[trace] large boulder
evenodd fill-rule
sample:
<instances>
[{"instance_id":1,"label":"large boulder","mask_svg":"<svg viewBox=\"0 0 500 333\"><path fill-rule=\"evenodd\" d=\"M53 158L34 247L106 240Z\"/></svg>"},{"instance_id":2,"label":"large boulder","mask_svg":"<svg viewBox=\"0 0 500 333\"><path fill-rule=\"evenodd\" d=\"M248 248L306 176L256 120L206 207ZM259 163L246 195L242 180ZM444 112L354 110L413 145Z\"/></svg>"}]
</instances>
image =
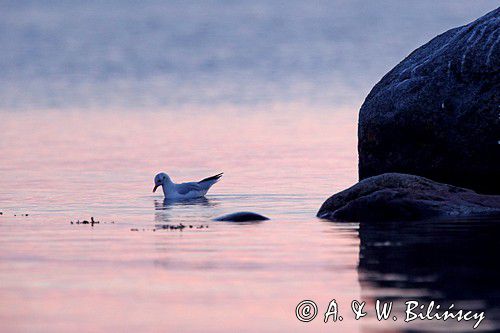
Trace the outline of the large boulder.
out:
<instances>
[{"instance_id":1,"label":"large boulder","mask_svg":"<svg viewBox=\"0 0 500 333\"><path fill-rule=\"evenodd\" d=\"M423 177L405 174L393 173L387 173L366 179L347 189L334 195L325 201L317 214L318 217L336 221L364 222L369 221L393 221L420 220L434 218L469 216L500 216L500 195L482 195L470 190L432 181Z\"/></svg>"},{"instance_id":2,"label":"large boulder","mask_svg":"<svg viewBox=\"0 0 500 333\"><path fill-rule=\"evenodd\" d=\"M469 24L447 31L413 52L386 75L370 92L360 110L358 131L359 175L361 179L388 172L399 172L420 175L438 181L469 188L486 193L500 193L500 7Z\"/></svg>"}]
</instances>

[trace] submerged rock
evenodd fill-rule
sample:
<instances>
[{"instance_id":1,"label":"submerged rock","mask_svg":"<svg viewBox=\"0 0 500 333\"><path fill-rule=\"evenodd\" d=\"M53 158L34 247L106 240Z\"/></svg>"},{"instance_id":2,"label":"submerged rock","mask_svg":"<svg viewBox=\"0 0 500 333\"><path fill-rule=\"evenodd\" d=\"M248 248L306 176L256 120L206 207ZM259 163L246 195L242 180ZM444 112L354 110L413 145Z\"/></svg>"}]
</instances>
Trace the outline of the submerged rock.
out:
<instances>
[{"instance_id":1,"label":"submerged rock","mask_svg":"<svg viewBox=\"0 0 500 333\"><path fill-rule=\"evenodd\" d=\"M485 193L500 194L500 70L500 7L469 24L447 31L416 50L381 79L370 92L360 110L358 131L359 175L361 179L389 172L397 172L420 175L438 181L469 188Z\"/></svg>"},{"instance_id":2,"label":"submerged rock","mask_svg":"<svg viewBox=\"0 0 500 333\"><path fill-rule=\"evenodd\" d=\"M223 221L238 222L259 221L269 220L269 218L259 214L251 212L235 212L237 213L233 213L221 216L214 219L214 221Z\"/></svg>"},{"instance_id":3,"label":"submerged rock","mask_svg":"<svg viewBox=\"0 0 500 333\"><path fill-rule=\"evenodd\" d=\"M387 173L381 175L368 178L345 190L332 196L324 202L317 214L318 217L337 221L350 221L354 222L371 221L377 221L418 220L437 217L488 215L500 216L500 195L482 195L470 190L432 181L423 177L405 174L393 173Z\"/></svg>"}]
</instances>

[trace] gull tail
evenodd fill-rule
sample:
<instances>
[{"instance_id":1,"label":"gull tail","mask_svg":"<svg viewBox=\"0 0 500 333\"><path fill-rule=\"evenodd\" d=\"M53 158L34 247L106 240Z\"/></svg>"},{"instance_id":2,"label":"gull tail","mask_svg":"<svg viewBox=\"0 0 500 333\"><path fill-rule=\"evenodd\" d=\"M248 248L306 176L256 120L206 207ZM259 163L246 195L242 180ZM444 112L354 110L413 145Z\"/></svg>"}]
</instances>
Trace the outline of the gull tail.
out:
<instances>
[{"instance_id":1,"label":"gull tail","mask_svg":"<svg viewBox=\"0 0 500 333\"><path fill-rule=\"evenodd\" d=\"M219 173L219 174L206 178L198 182L198 184L204 187L209 188L214 184L222 177L223 173Z\"/></svg>"}]
</instances>

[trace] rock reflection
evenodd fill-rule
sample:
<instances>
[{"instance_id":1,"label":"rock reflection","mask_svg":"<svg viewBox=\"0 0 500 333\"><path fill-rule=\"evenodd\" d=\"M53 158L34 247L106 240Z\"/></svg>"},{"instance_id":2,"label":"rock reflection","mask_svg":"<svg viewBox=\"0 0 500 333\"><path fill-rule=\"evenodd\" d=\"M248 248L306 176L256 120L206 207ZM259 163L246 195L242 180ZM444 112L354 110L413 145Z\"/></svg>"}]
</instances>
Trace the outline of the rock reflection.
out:
<instances>
[{"instance_id":1,"label":"rock reflection","mask_svg":"<svg viewBox=\"0 0 500 333\"><path fill-rule=\"evenodd\" d=\"M485 311L489 320L496 327L500 327L500 286L500 261L497 257L500 253L500 243L498 239L500 232L500 220L469 219L461 220L430 221L411 223L404 222L379 224L365 223L360 224L359 231L360 242L359 279L363 290L378 299L386 301L392 300L404 302L408 297L423 302L435 300L445 304L460 301L467 307ZM400 294L395 296L394 290Z\"/></svg>"}]
</instances>

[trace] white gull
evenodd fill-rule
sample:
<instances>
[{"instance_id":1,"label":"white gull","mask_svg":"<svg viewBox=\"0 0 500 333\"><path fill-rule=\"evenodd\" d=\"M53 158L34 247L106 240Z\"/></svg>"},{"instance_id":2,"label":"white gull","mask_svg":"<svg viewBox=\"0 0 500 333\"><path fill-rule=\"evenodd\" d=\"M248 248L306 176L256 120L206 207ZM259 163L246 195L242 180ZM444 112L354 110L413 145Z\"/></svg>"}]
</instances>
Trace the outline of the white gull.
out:
<instances>
[{"instance_id":1,"label":"white gull","mask_svg":"<svg viewBox=\"0 0 500 333\"><path fill-rule=\"evenodd\" d=\"M203 197L207 193L211 186L215 184L221 178L223 173L218 174L204 179L198 182L189 182L177 184L172 181L169 176L165 173L160 173L155 176L154 181L155 185L153 189L154 193L158 187L162 186L165 198L166 199L189 199Z\"/></svg>"}]
</instances>

